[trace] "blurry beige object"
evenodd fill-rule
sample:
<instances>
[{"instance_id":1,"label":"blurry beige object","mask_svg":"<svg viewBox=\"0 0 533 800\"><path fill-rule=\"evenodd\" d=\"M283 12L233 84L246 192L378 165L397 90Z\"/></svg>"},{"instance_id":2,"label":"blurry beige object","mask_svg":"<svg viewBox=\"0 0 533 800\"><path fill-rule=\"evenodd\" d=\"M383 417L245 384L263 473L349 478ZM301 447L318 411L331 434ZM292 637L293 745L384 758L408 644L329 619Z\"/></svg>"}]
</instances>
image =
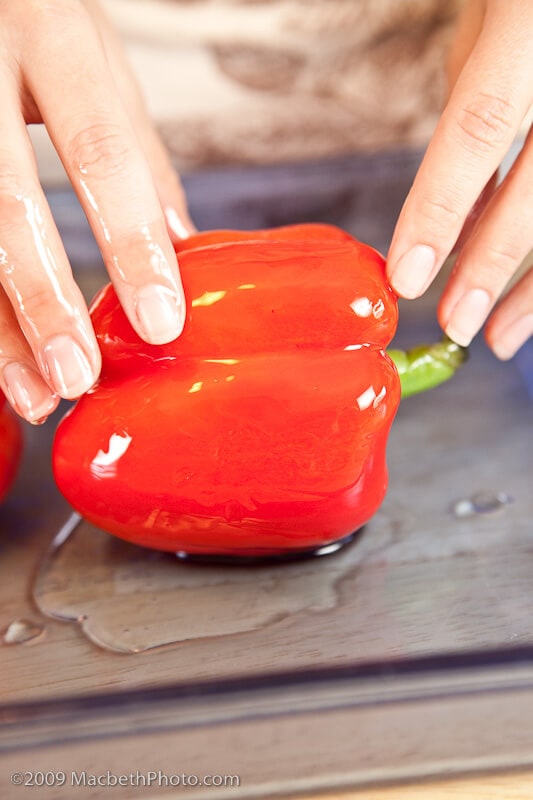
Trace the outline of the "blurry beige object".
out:
<instances>
[{"instance_id":1,"label":"blurry beige object","mask_svg":"<svg viewBox=\"0 0 533 800\"><path fill-rule=\"evenodd\" d=\"M395 147L424 146L434 128L443 99L445 50L460 0L101 0L121 34L151 110L178 165L184 170L213 164L244 163L260 164L323 157ZM57 167L45 159L44 178L54 176Z\"/></svg>"},{"instance_id":2,"label":"blurry beige object","mask_svg":"<svg viewBox=\"0 0 533 800\"><path fill-rule=\"evenodd\" d=\"M152 109L178 162L187 166L229 162L266 163L325 156L402 145L420 145L426 142L434 125L442 99L444 53L457 2L437 0L156 0L106 0L105 6L123 34Z\"/></svg>"}]
</instances>

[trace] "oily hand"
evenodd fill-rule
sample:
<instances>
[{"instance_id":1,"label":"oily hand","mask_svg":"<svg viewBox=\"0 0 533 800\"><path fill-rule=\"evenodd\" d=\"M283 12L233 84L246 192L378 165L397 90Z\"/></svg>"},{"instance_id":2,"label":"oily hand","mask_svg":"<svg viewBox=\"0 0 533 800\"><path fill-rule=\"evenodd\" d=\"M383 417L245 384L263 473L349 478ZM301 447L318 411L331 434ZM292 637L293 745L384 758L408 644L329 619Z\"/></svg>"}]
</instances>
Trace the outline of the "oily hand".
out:
<instances>
[{"instance_id":1,"label":"oily hand","mask_svg":"<svg viewBox=\"0 0 533 800\"><path fill-rule=\"evenodd\" d=\"M77 398L94 384L100 372L100 355L85 302L72 276L66 255L38 179L34 157L25 124L44 122L86 213L110 275L129 319L141 337L151 343L166 343L180 335L185 317L184 297L172 240L186 236L192 229L179 183L163 146L148 118L137 88L116 39L94 0L0 0L0 89L3 100L0 133L0 386L17 412L31 422L43 420L56 407L59 397Z\"/></svg>"},{"instance_id":2,"label":"oily hand","mask_svg":"<svg viewBox=\"0 0 533 800\"><path fill-rule=\"evenodd\" d=\"M533 135L531 131L515 164L500 186L495 190L495 173L531 109L533 97L533 3L529 0L469 0L460 18L449 64L450 97L398 221L388 257L388 273L392 286L400 295L411 299L422 294L433 280L461 234L458 259L441 298L438 314L443 330L458 343L466 346L484 323L508 283L533 245ZM533 333L533 269L527 271L493 311L484 331L488 343L498 357L508 360Z\"/></svg>"}]
</instances>

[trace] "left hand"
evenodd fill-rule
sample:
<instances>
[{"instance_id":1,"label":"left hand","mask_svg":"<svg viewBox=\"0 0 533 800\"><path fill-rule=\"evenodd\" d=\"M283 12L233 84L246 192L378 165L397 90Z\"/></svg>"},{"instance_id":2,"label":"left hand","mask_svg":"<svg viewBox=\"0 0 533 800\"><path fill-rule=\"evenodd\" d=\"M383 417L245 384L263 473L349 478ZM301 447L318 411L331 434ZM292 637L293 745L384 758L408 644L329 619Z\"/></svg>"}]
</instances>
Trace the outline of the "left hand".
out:
<instances>
[{"instance_id":1,"label":"left hand","mask_svg":"<svg viewBox=\"0 0 533 800\"><path fill-rule=\"evenodd\" d=\"M31 423L43 421L56 407L60 398L75 399L94 386L101 368L101 356L86 305L76 281L40 181L26 126L42 122L46 127L85 212L128 319L142 339L153 344L169 343L180 335L185 319L185 301L174 244L194 230L186 210L185 197L168 155L149 117L119 44L95 0L0 0L0 90L3 104L0 119L0 387L15 411Z\"/></svg>"},{"instance_id":2,"label":"left hand","mask_svg":"<svg viewBox=\"0 0 533 800\"><path fill-rule=\"evenodd\" d=\"M495 189L495 175L533 104L533 3L529 0L467 0L459 22L449 64L451 94L401 213L389 252L387 268L390 284L401 297L418 298L429 286L454 247L463 229L456 263L439 302L438 317L442 328L456 343L467 346L484 323L533 244L533 134L531 130L515 163L501 184ZM519 280L495 308L485 328L486 341L499 358L509 359L533 333L533 267Z\"/></svg>"}]
</instances>

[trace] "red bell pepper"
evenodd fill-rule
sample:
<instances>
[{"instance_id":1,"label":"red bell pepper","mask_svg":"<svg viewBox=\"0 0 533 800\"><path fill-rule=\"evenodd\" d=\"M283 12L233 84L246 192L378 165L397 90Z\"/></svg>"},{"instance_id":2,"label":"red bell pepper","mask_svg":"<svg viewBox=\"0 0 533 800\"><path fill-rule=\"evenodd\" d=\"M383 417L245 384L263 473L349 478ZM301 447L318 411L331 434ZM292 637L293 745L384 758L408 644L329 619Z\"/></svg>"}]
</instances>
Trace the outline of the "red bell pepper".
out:
<instances>
[{"instance_id":1,"label":"red bell pepper","mask_svg":"<svg viewBox=\"0 0 533 800\"><path fill-rule=\"evenodd\" d=\"M386 281L382 256L338 229L321 224L250 233L216 232L196 235L177 246L188 308L185 329L177 341L161 346L146 345L131 328L110 285L95 300L91 313L104 361L99 385L79 400L59 425L54 445L53 462L56 483L69 502L96 526L138 544L163 550L216 555L263 556L310 550L346 537L366 523L381 504L387 485L385 454L387 436L400 400L401 387L397 368L384 350L396 331L397 299Z\"/></svg>"},{"instance_id":2,"label":"red bell pepper","mask_svg":"<svg viewBox=\"0 0 533 800\"><path fill-rule=\"evenodd\" d=\"M2 501L11 487L15 477L20 460L22 451L22 437L20 424L14 414L8 406L4 396L0 391L0 501Z\"/></svg>"}]
</instances>

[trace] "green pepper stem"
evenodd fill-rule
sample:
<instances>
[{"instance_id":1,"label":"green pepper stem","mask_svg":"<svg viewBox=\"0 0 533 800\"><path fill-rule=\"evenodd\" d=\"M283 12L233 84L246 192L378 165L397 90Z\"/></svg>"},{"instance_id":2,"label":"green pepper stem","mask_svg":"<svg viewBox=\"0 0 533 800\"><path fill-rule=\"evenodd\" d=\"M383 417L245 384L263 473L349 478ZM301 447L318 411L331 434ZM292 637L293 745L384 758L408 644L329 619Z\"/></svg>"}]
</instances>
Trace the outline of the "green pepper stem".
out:
<instances>
[{"instance_id":1,"label":"green pepper stem","mask_svg":"<svg viewBox=\"0 0 533 800\"><path fill-rule=\"evenodd\" d=\"M433 388L446 381L454 375L456 371L468 358L468 350L452 341L449 337L444 337L442 341L429 345L421 345L407 351L395 350L388 350L387 353L394 363L399 374L401 385L402 398Z\"/></svg>"}]
</instances>

